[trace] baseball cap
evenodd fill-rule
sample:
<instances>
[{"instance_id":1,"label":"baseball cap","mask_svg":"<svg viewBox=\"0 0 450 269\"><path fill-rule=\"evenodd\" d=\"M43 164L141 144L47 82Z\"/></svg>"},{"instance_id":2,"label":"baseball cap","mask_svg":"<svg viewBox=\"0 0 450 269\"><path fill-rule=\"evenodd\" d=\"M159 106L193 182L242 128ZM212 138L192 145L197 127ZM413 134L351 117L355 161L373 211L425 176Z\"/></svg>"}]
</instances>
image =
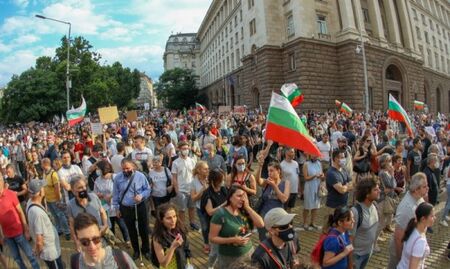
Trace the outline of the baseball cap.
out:
<instances>
[{"instance_id":1,"label":"baseball cap","mask_svg":"<svg viewBox=\"0 0 450 269\"><path fill-rule=\"evenodd\" d=\"M268 230L273 227L276 226L282 226L291 223L296 214L290 214L286 212L283 208L274 208L269 211L266 214L264 218L265 228Z\"/></svg>"},{"instance_id":2,"label":"baseball cap","mask_svg":"<svg viewBox=\"0 0 450 269\"><path fill-rule=\"evenodd\" d=\"M43 187L47 185L47 182L44 180L37 179L33 179L29 182L28 191L31 195L34 195L38 193L42 188Z\"/></svg>"}]
</instances>

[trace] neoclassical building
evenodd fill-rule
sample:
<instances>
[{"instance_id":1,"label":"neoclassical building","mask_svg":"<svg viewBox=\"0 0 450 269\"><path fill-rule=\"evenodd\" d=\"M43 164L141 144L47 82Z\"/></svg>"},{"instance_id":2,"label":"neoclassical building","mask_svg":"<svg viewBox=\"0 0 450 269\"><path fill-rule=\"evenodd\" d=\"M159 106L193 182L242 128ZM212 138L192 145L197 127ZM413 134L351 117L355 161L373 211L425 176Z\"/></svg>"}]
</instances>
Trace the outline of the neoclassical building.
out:
<instances>
[{"instance_id":1,"label":"neoclassical building","mask_svg":"<svg viewBox=\"0 0 450 269\"><path fill-rule=\"evenodd\" d=\"M294 82L304 91L305 97L302 109L325 109L334 108L334 99L343 100L356 110L364 110L365 90L363 60L361 49L361 35L364 44L367 67L369 109L383 110L387 108L388 93L392 94L408 109L412 109L414 100L425 101L432 111L449 112L450 90L450 56L448 49L450 42L450 2L445 0L213 0L197 33L200 44L199 61L201 65L199 69L201 89L208 95L210 108L220 105L246 105L251 107L268 106L272 90L278 90L283 83Z\"/></svg>"},{"instance_id":2,"label":"neoclassical building","mask_svg":"<svg viewBox=\"0 0 450 269\"><path fill-rule=\"evenodd\" d=\"M166 43L165 51L163 56L164 64L164 71L170 70L176 68L189 69L193 70L196 75L199 75L199 42L196 33L178 33L169 37Z\"/></svg>"},{"instance_id":3,"label":"neoclassical building","mask_svg":"<svg viewBox=\"0 0 450 269\"><path fill-rule=\"evenodd\" d=\"M151 109L156 108L160 107L159 106L155 90L154 91L153 83L152 79L145 74L141 72L140 81L140 90L138 98L136 100L136 105L141 108L144 108L144 104L148 102L150 110Z\"/></svg>"}]
</instances>

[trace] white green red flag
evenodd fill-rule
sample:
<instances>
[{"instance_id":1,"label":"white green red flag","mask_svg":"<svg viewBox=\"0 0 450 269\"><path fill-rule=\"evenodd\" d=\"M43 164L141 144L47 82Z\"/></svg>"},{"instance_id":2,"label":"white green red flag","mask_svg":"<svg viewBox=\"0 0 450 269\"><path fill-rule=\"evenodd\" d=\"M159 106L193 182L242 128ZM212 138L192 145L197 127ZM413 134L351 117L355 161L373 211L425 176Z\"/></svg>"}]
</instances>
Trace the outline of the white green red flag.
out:
<instances>
[{"instance_id":1,"label":"white green red flag","mask_svg":"<svg viewBox=\"0 0 450 269\"><path fill-rule=\"evenodd\" d=\"M304 98L304 96L302 92L295 83L286 83L281 87L281 91L284 97L286 97L289 101L293 107L295 107L303 102Z\"/></svg>"},{"instance_id":2,"label":"white green red flag","mask_svg":"<svg viewBox=\"0 0 450 269\"><path fill-rule=\"evenodd\" d=\"M424 102L419 101L415 100L414 101L414 109L417 110L424 110L425 105Z\"/></svg>"},{"instance_id":3,"label":"white green red flag","mask_svg":"<svg viewBox=\"0 0 450 269\"><path fill-rule=\"evenodd\" d=\"M196 109L199 111L206 111L206 110L205 106L201 105L201 104L196 102L195 105L196 105Z\"/></svg>"},{"instance_id":4,"label":"white green red flag","mask_svg":"<svg viewBox=\"0 0 450 269\"><path fill-rule=\"evenodd\" d=\"M82 102L80 106L81 107L73 108L71 109L66 112L66 116L69 126L73 126L83 120L87 110L86 103L84 97L82 97Z\"/></svg>"},{"instance_id":5,"label":"white green red flag","mask_svg":"<svg viewBox=\"0 0 450 269\"><path fill-rule=\"evenodd\" d=\"M267 118L266 134L265 136L266 140L270 140L295 148L303 151L306 153L317 156L321 156L321 154L309 135L307 130L292 106L288 99L276 93L272 92L272 97Z\"/></svg>"},{"instance_id":6,"label":"white green red flag","mask_svg":"<svg viewBox=\"0 0 450 269\"><path fill-rule=\"evenodd\" d=\"M388 114L390 118L396 121L403 122L406 126L409 135L413 137L413 127L412 123L409 118L406 111L403 108L391 94L389 94L388 110Z\"/></svg>"},{"instance_id":7,"label":"white green red flag","mask_svg":"<svg viewBox=\"0 0 450 269\"><path fill-rule=\"evenodd\" d=\"M335 103L338 107L339 111L344 112L342 113L352 114L353 112L353 111L346 103L342 102L338 101L340 100L335 100Z\"/></svg>"}]
</instances>

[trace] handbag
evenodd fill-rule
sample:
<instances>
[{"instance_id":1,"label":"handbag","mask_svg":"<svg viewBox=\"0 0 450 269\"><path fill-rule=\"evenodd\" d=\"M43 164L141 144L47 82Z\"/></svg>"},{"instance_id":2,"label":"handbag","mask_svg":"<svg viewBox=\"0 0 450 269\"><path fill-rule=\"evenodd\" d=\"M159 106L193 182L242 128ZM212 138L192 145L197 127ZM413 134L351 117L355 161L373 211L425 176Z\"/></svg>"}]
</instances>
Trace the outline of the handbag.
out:
<instances>
[{"instance_id":1,"label":"handbag","mask_svg":"<svg viewBox=\"0 0 450 269\"><path fill-rule=\"evenodd\" d=\"M326 186L326 182L323 180L321 181L320 182L320 183L318 187L318 194L319 198L323 198L327 196L328 195L328 191Z\"/></svg>"}]
</instances>

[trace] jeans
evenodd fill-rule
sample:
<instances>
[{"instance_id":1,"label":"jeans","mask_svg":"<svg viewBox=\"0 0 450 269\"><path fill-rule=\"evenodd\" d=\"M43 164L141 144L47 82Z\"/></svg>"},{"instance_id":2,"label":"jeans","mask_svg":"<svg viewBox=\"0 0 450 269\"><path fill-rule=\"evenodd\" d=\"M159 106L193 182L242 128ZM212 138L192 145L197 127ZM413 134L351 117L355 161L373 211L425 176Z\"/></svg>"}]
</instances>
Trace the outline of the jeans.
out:
<instances>
[{"instance_id":1,"label":"jeans","mask_svg":"<svg viewBox=\"0 0 450 269\"><path fill-rule=\"evenodd\" d=\"M33 269L39 269L40 267L35 256L34 255L32 251L32 249L28 241L26 240L24 235L23 234L12 238L5 238L6 245L10 248L11 254L14 260L18 265L20 269L27 269L23 260L20 254L20 252L19 248L22 249L22 250L29 260Z\"/></svg>"},{"instance_id":2,"label":"jeans","mask_svg":"<svg viewBox=\"0 0 450 269\"><path fill-rule=\"evenodd\" d=\"M125 222L123 218L111 217L110 216L111 228L112 231L115 235L115 224L117 223L121 231L124 241L126 242L130 241L129 233L128 232Z\"/></svg>"},{"instance_id":3,"label":"jeans","mask_svg":"<svg viewBox=\"0 0 450 269\"><path fill-rule=\"evenodd\" d=\"M70 235L70 231L67 218L65 214L61 209L57 207L57 202L47 202L47 205L50 212L53 216L55 222L55 226L58 232L59 233L63 233L66 235Z\"/></svg>"},{"instance_id":4,"label":"jeans","mask_svg":"<svg viewBox=\"0 0 450 269\"><path fill-rule=\"evenodd\" d=\"M450 184L447 183L447 199L445 207L442 212L443 213L442 218L444 221L445 219L445 217L448 216L448 215L450 211Z\"/></svg>"},{"instance_id":5,"label":"jeans","mask_svg":"<svg viewBox=\"0 0 450 269\"><path fill-rule=\"evenodd\" d=\"M203 213L200 208L196 208L199 220L200 220L201 230L203 238L205 244L209 244L209 224L208 217L206 212Z\"/></svg>"},{"instance_id":6,"label":"jeans","mask_svg":"<svg viewBox=\"0 0 450 269\"><path fill-rule=\"evenodd\" d=\"M353 254L353 258L354 266L355 269L363 269L366 267L371 256L371 253L367 253L369 254L361 255L361 256L357 254Z\"/></svg>"},{"instance_id":7,"label":"jeans","mask_svg":"<svg viewBox=\"0 0 450 269\"><path fill-rule=\"evenodd\" d=\"M61 256L59 257L55 260L51 261L48 261L44 260L44 261L49 269L64 269L64 267L62 261Z\"/></svg>"}]
</instances>

